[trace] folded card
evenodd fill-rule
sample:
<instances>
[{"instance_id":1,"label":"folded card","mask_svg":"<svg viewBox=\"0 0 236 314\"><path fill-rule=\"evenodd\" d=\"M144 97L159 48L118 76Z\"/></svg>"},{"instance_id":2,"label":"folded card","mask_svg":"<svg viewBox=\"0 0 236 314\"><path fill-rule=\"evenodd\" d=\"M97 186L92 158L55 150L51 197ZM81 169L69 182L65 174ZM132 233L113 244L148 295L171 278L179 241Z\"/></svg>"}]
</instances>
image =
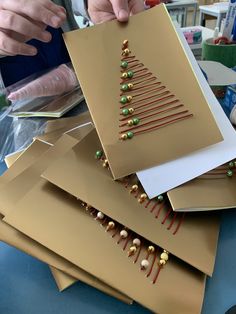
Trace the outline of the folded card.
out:
<instances>
[{"instance_id":1,"label":"folded card","mask_svg":"<svg viewBox=\"0 0 236 314\"><path fill-rule=\"evenodd\" d=\"M95 276L109 285L125 294L156 313L172 314L174 309L175 313L188 314L200 314L205 284L205 276L201 273L148 241L146 242L139 235L128 230L120 230L121 226L118 223L119 233L114 236L109 217L102 223L95 217L102 218L100 214L91 212L81 205L80 201L45 180L41 179L16 205L15 209L5 216L4 220L33 239ZM133 244L137 248L136 255L129 255ZM132 237L124 237L128 232ZM36 202L37 198L41 202Z\"/></svg>"},{"instance_id":2,"label":"folded card","mask_svg":"<svg viewBox=\"0 0 236 314\"><path fill-rule=\"evenodd\" d=\"M115 21L104 23L97 26L71 32L65 34L64 38L91 114L110 165L114 178L118 178L177 158L219 142L223 139L195 75L173 25L170 17L164 5L160 5L153 9L131 17L128 23L122 24Z\"/></svg>"},{"instance_id":3,"label":"folded card","mask_svg":"<svg viewBox=\"0 0 236 314\"><path fill-rule=\"evenodd\" d=\"M172 207L174 211L180 211L184 212L195 211L204 211L217 210L236 207L236 195L235 191L236 187L235 167L235 163L233 161L229 163L221 166L187 183L168 192L167 194L171 203Z\"/></svg>"},{"instance_id":4,"label":"folded card","mask_svg":"<svg viewBox=\"0 0 236 314\"><path fill-rule=\"evenodd\" d=\"M150 201L147 199L141 203L138 202L143 192L141 188L134 193L130 193L133 185L129 178L119 181L114 181L109 170L103 167L106 160L99 160L95 158L96 151L101 151L101 145L95 130L92 130L86 137L60 158L53 162L43 174L44 178L85 202L98 209L113 219L121 223L150 241L159 245L178 257L205 273L211 275L213 271L217 245L219 229L219 218L217 214L208 213L200 214L175 214L168 202L161 202L157 199Z\"/></svg>"}]
</instances>

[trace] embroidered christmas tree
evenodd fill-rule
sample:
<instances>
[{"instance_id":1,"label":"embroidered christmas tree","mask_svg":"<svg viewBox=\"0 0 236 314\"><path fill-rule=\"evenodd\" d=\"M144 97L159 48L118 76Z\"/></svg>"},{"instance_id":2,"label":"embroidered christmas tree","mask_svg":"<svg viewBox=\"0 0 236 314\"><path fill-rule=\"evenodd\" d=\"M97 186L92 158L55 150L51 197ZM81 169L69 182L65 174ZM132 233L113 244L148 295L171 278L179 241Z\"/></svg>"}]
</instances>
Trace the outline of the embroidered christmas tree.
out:
<instances>
[{"instance_id":1,"label":"embroidered christmas tree","mask_svg":"<svg viewBox=\"0 0 236 314\"><path fill-rule=\"evenodd\" d=\"M122 48L121 68L120 101L120 106L119 133L122 140L130 139L137 135L156 130L160 128L165 127L177 122L180 122L193 116L184 106L174 94L159 80L133 55L128 47L128 40L124 40Z\"/></svg>"}]
</instances>

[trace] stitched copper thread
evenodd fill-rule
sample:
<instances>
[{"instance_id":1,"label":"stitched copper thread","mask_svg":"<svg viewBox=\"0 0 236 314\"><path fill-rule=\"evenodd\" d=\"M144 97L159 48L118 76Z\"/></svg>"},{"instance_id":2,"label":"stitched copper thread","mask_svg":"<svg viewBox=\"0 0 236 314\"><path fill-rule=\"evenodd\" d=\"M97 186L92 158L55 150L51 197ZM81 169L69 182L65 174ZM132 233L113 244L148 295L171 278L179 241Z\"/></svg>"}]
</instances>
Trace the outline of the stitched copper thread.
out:
<instances>
[{"instance_id":1,"label":"stitched copper thread","mask_svg":"<svg viewBox=\"0 0 236 314\"><path fill-rule=\"evenodd\" d=\"M159 203L157 201L151 209L150 212L152 213Z\"/></svg>"},{"instance_id":2,"label":"stitched copper thread","mask_svg":"<svg viewBox=\"0 0 236 314\"><path fill-rule=\"evenodd\" d=\"M120 109L123 109L128 106L133 105L131 106L135 108L134 109L136 108L137 109L140 107L134 107L138 104L141 103L146 100L149 100L155 97L159 97L156 99L154 99L156 100L152 102L158 101L160 96L168 95L171 92L167 91L163 91L165 92L160 93L150 96L144 98L133 102L124 104L121 107L120 105Z\"/></svg>"},{"instance_id":3,"label":"stitched copper thread","mask_svg":"<svg viewBox=\"0 0 236 314\"><path fill-rule=\"evenodd\" d=\"M114 238L117 234L119 230L119 226L117 226L114 231L116 231L112 234L112 238Z\"/></svg>"},{"instance_id":4,"label":"stitched copper thread","mask_svg":"<svg viewBox=\"0 0 236 314\"><path fill-rule=\"evenodd\" d=\"M177 217L177 213L175 211L174 216L171 221L168 227L167 226L167 230L170 230L174 223Z\"/></svg>"},{"instance_id":5,"label":"stitched copper thread","mask_svg":"<svg viewBox=\"0 0 236 314\"><path fill-rule=\"evenodd\" d=\"M162 110L159 111L155 113L142 117L140 118L139 116L139 120L141 121L143 120L151 117L157 115L168 112L174 110L178 109L184 106L185 105L180 104L182 105L179 105L172 107ZM128 119L126 118L127 120L123 124L118 127L121 127L127 125L128 122L132 116ZM121 118L120 121L122 120Z\"/></svg>"},{"instance_id":6,"label":"stitched copper thread","mask_svg":"<svg viewBox=\"0 0 236 314\"><path fill-rule=\"evenodd\" d=\"M167 102L163 104L161 104L155 107L151 108L145 110L140 112L136 112L129 116L131 116L131 117L136 114L136 115L140 115L139 116L145 113L153 111L164 107L172 105L179 102L179 100L172 100L174 101ZM160 113L162 113L161 111Z\"/></svg>"},{"instance_id":7,"label":"stitched copper thread","mask_svg":"<svg viewBox=\"0 0 236 314\"><path fill-rule=\"evenodd\" d=\"M183 213L182 217L181 217L177 226L174 232L173 231L173 235L176 235L179 229L183 222L185 215L185 213Z\"/></svg>"},{"instance_id":8,"label":"stitched copper thread","mask_svg":"<svg viewBox=\"0 0 236 314\"><path fill-rule=\"evenodd\" d=\"M121 61L134 62L134 61L139 62L137 59L133 60L125 60L128 59L132 59L136 57L134 56L125 56L121 58Z\"/></svg>"},{"instance_id":9,"label":"stitched copper thread","mask_svg":"<svg viewBox=\"0 0 236 314\"><path fill-rule=\"evenodd\" d=\"M155 217L157 220L159 216L163 208L164 208L165 202L163 202L159 208L156 215L155 216Z\"/></svg>"},{"instance_id":10,"label":"stitched copper thread","mask_svg":"<svg viewBox=\"0 0 236 314\"><path fill-rule=\"evenodd\" d=\"M152 200L148 200L147 205L146 203L145 208L149 208L147 207L151 204Z\"/></svg>"},{"instance_id":11,"label":"stitched copper thread","mask_svg":"<svg viewBox=\"0 0 236 314\"><path fill-rule=\"evenodd\" d=\"M142 63L138 63L127 67L125 70L128 70L133 69L137 67L141 67L145 65ZM130 63L130 62L129 61L129 63Z\"/></svg>"},{"instance_id":12,"label":"stitched copper thread","mask_svg":"<svg viewBox=\"0 0 236 314\"><path fill-rule=\"evenodd\" d=\"M145 89L151 86L159 85L162 83L160 82L154 82L156 83L147 84L149 85L144 85L140 87L137 87L127 91L122 91L124 92L120 93L120 96L127 94L127 93L131 93L131 92L143 89ZM153 79L148 79L150 80L146 80L146 82L151 81L153 81ZM133 84L134 86L136 85L134 84Z\"/></svg>"},{"instance_id":13,"label":"stitched copper thread","mask_svg":"<svg viewBox=\"0 0 236 314\"><path fill-rule=\"evenodd\" d=\"M129 82L133 84L133 86L134 86L144 83L154 81L156 81L156 78L154 77L149 78L144 80L142 80L138 82ZM139 87L131 89L131 91L135 91L136 90L145 88L149 86L150 86L150 84L148 85L143 85ZM158 81L159 82L152 83L153 85L156 84L160 85L162 83ZM127 83L122 83L122 85L125 84ZM127 91L122 91L125 92L129 92Z\"/></svg>"},{"instance_id":14,"label":"stitched copper thread","mask_svg":"<svg viewBox=\"0 0 236 314\"><path fill-rule=\"evenodd\" d=\"M129 242L132 236L132 231L128 236L125 242L123 247L123 251L125 251L125 249L126 249Z\"/></svg>"},{"instance_id":15,"label":"stitched copper thread","mask_svg":"<svg viewBox=\"0 0 236 314\"><path fill-rule=\"evenodd\" d=\"M155 284L157 280L160 273L162 267L158 264L158 267L157 272L154 278L152 283Z\"/></svg>"},{"instance_id":16,"label":"stitched copper thread","mask_svg":"<svg viewBox=\"0 0 236 314\"><path fill-rule=\"evenodd\" d=\"M106 217L105 217L103 222L101 224L103 227L105 225L108 218Z\"/></svg>"},{"instance_id":17,"label":"stitched copper thread","mask_svg":"<svg viewBox=\"0 0 236 314\"><path fill-rule=\"evenodd\" d=\"M165 86L161 86L161 87L154 88L140 93L133 95L132 94L133 99L134 97L138 97L143 95L148 94L154 91L157 91L162 90L166 88ZM131 89L130 93L132 91Z\"/></svg>"},{"instance_id":18,"label":"stitched copper thread","mask_svg":"<svg viewBox=\"0 0 236 314\"><path fill-rule=\"evenodd\" d=\"M148 277L151 275L155 261L157 257L156 253L155 255L154 253L154 257L149 271L147 275L145 276Z\"/></svg>"},{"instance_id":19,"label":"stitched copper thread","mask_svg":"<svg viewBox=\"0 0 236 314\"><path fill-rule=\"evenodd\" d=\"M145 126L152 124L156 122L167 120L171 119L169 118L180 116L188 112L188 110L185 110L177 113L171 114L167 116L160 118L155 119L150 121L143 124L138 125L131 128L128 128L119 132L121 134L125 132L131 131L142 128Z\"/></svg>"},{"instance_id":20,"label":"stitched copper thread","mask_svg":"<svg viewBox=\"0 0 236 314\"><path fill-rule=\"evenodd\" d=\"M141 194L140 192L141 191L137 190L135 196L133 197L138 198L139 194L140 193L141 196L142 192Z\"/></svg>"},{"instance_id":21,"label":"stitched copper thread","mask_svg":"<svg viewBox=\"0 0 236 314\"><path fill-rule=\"evenodd\" d=\"M170 208L167 213L162 222L161 223L161 224L165 224L166 221L170 215L172 211L172 209Z\"/></svg>"},{"instance_id":22,"label":"stitched copper thread","mask_svg":"<svg viewBox=\"0 0 236 314\"><path fill-rule=\"evenodd\" d=\"M134 135L138 135L148 131L157 129L162 127L165 126L172 124L179 121L184 120L188 118L193 117L193 114L191 114L178 118L174 119L165 123L160 124L156 126L145 129L140 131L134 132L133 133Z\"/></svg>"},{"instance_id":23,"label":"stitched copper thread","mask_svg":"<svg viewBox=\"0 0 236 314\"><path fill-rule=\"evenodd\" d=\"M132 71L133 73L134 74L145 71L149 71L148 70L147 68L142 68L144 69L134 70Z\"/></svg>"},{"instance_id":24,"label":"stitched copper thread","mask_svg":"<svg viewBox=\"0 0 236 314\"><path fill-rule=\"evenodd\" d=\"M142 246L142 241L141 244L140 243L138 254L137 254L135 259L133 263L135 263L133 264L137 263L139 257L141 252Z\"/></svg>"},{"instance_id":25,"label":"stitched copper thread","mask_svg":"<svg viewBox=\"0 0 236 314\"><path fill-rule=\"evenodd\" d=\"M135 84L135 83L137 84L141 82L137 82L135 81L142 79L140 78L145 78L153 75L151 74L153 73L149 72L148 73L136 76L137 77L123 79L121 80L121 84L130 83Z\"/></svg>"}]
</instances>

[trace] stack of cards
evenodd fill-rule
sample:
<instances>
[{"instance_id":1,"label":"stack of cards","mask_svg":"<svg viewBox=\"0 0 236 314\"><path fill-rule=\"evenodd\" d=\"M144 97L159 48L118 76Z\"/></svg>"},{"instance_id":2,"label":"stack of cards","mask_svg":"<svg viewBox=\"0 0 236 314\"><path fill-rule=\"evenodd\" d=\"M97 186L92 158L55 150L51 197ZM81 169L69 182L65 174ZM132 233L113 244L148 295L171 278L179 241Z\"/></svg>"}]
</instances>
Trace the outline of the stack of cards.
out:
<instances>
[{"instance_id":1,"label":"stack of cards","mask_svg":"<svg viewBox=\"0 0 236 314\"><path fill-rule=\"evenodd\" d=\"M162 314L200 314L204 295L206 277L213 274L220 224L218 212L208 210L235 206L236 198L233 194L235 182L234 175L236 163L225 164L205 174L200 170L199 177L169 191L160 183L163 194L155 193L151 198L141 180L143 170L149 169L150 178L169 163L182 162L191 155L205 154L225 142L222 133L229 135L231 131L230 124L227 132L220 129L213 109L204 94L180 40L164 6L160 5L154 9L130 18L128 24L121 26L117 21L66 34L65 40L90 111L77 118L61 120L56 127L49 123L46 134L37 139L22 154L9 158L7 163L14 163L1 178L0 212L1 216L0 239L40 259L49 265L60 290L66 289L79 279L127 303L135 301L154 312ZM226 162L228 157L217 159L217 166ZM148 185L156 188L156 181L149 181ZM224 189L224 198L219 198L217 194ZM167 179L163 176L158 179L163 182ZM188 181L195 177L192 172ZM96 50L96 59L92 53Z\"/></svg>"}]
</instances>

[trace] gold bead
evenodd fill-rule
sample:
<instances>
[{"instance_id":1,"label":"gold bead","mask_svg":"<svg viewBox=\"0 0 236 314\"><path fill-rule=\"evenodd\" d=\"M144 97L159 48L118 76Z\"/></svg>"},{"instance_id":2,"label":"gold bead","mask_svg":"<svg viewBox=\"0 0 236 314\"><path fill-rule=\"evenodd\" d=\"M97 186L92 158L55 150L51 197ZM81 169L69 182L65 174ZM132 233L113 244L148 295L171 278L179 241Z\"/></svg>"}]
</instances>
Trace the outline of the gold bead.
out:
<instances>
[{"instance_id":1,"label":"gold bead","mask_svg":"<svg viewBox=\"0 0 236 314\"><path fill-rule=\"evenodd\" d=\"M128 83L128 88L131 90L132 89L134 85L132 83Z\"/></svg>"},{"instance_id":2,"label":"gold bead","mask_svg":"<svg viewBox=\"0 0 236 314\"><path fill-rule=\"evenodd\" d=\"M128 56L129 55L131 51L127 48L123 50L122 55Z\"/></svg>"},{"instance_id":3,"label":"gold bead","mask_svg":"<svg viewBox=\"0 0 236 314\"><path fill-rule=\"evenodd\" d=\"M132 246L129 248L128 255L129 256L131 256L135 254L137 250L136 246Z\"/></svg>"},{"instance_id":4,"label":"gold bead","mask_svg":"<svg viewBox=\"0 0 236 314\"><path fill-rule=\"evenodd\" d=\"M127 39L123 41L123 47L127 47L128 45L128 40Z\"/></svg>"},{"instance_id":5,"label":"gold bead","mask_svg":"<svg viewBox=\"0 0 236 314\"><path fill-rule=\"evenodd\" d=\"M105 168L108 167L109 163L108 165L108 160L106 158L103 163L103 167Z\"/></svg>"},{"instance_id":6,"label":"gold bead","mask_svg":"<svg viewBox=\"0 0 236 314\"><path fill-rule=\"evenodd\" d=\"M127 124L129 125L127 126L133 126L133 120L128 120Z\"/></svg>"},{"instance_id":7,"label":"gold bead","mask_svg":"<svg viewBox=\"0 0 236 314\"><path fill-rule=\"evenodd\" d=\"M165 250L163 250L163 252L169 254L169 252Z\"/></svg>"},{"instance_id":8,"label":"gold bead","mask_svg":"<svg viewBox=\"0 0 236 314\"><path fill-rule=\"evenodd\" d=\"M138 190L138 184L137 186L136 184L132 186L130 190L130 193L135 192Z\"/></svg>"},{"instance_id":9,"label":"gold bead","mask_svg":"<svg viewBox=\"0 0 236 314\"><path fill-rule=\"evenodd\" d=\"M149 246L148 249L148 253L154 253L155 251L155 250L154 246Z\"/></svg>"},{"instance_id":10,"label":"gold bead","mask_svg":"<svg viewBox=\"0 0 236 314\"><path fill-rule=\"evenodd\" d=\"M143 193L144 194L141 194L138 200L139 203L143 203L146 199L147 198L147 194Z\"/></svg>"},{"instance_id":11,"label":"gold bead","mask_svg":"<svg viewBox=\"0 0 236 314\"><path fill-rule=\"evenodd\" d=\"M166 261L161 259L159 262L160 266L164 266L166 263Z\"/></svg>"},{"instance_id":12,"label":"gold bead","mask_svg":"<svg viewBox=\"0 0 236 314\"><path fill-rule=\"evenodd\" d=\"M114 229L115 225L116 224L112 221L110 221L107 226L106 229L106 231L110 231L110 230Z\"/></svg>"},{"instance_id":13,"label":"gold bead","mask_svg":"<svg viewBox=\"0 0 236 314\"><path fill-rule=\"evenodd\" d=\"M128 109L130 114L134 113L134 108L130 108Z\"/></svg>"},{"instance_id":14,"label":"gold bead","mask_svg":"<svg viewBox=\"0 0 236 314\"><path fill-rule=\"evenodd\" d=\"M167 263L169 256L168 258L168 254L166 253L162 253L160 257L162 259L160 260L165 260Z\"/></svg>"},{"instance_id":15,"label":"gold bead","mask_svg":"<svg viewBox=\"0 0 236 314\"><path fill-rule=\"evenodd\" d=\"M128 76L127 72L123 72L125 73L122 73L121 78L126 79Z\"/></svg>"},{"instance_id":16,"label":"gold bead","mask_svg":"<svg viewBox=\"0 0 236 314\"><path fill-rule=\"evenodd\" d=\"M131 96L127 96L127 101L130 102L132 101L133 97Z\"/></svg>"},{"instance_id":17,"label":"gold bead","mask_svg":"<svg viewBox=\"0 0 236 314\"><path fill-rule=\"evenodd\" d=\"M124 134L122 134L121 137L122 140L126 140L128 137L126 133Z\"/></svg>"}]
</instances>

